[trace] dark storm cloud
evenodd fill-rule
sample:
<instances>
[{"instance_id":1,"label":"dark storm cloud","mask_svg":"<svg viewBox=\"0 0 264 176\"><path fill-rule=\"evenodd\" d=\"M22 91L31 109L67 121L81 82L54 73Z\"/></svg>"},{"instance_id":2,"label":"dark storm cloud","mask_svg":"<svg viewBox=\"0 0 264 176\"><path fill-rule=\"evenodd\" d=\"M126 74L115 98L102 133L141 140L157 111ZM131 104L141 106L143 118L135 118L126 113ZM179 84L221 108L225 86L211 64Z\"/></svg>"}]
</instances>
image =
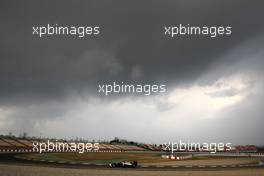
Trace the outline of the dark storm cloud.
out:
<instances>
[{"instance_id":1,"label":"dark storm cloud","mask_svg":"<svg viewBox=\"0 0 264 176\"><path fill-rule=\"evenodd\" d=\"M10 97L24 94L34 97L42 96L48 98L59 96L63 97L70 89L95 93L97 83L107 81L119 81L162 82L168 84L179 84L189 82L196 79L213 63L224 53L244 41L258 35L263 31L264 25L261 21L264 13L262 9L263 1L231 1L192 1L81 1L1 1L1 38L0 91L1 97ZM203 37L182 37L178 39L170 39L163 35L163 25L177 25L181 23L197 25L231 25L233 29L232 37L222 37L215 39L210 39ZM56 36L42 39L32 36L32 26L46 25L47 23L65 25L100 25L102 34L98 37L86 38L82 39L71 37ZM227 59L226 64L235 61Z\"/></svg>"}]
</instances>

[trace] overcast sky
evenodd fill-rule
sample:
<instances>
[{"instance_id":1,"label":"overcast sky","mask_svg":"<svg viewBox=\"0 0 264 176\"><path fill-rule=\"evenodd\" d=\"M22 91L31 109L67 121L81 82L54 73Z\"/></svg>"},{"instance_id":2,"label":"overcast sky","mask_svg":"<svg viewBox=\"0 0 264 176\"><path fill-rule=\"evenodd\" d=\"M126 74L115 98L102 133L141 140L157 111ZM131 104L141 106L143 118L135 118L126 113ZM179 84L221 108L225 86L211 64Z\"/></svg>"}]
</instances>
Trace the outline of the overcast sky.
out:
<instances>
[{"instance_id":1,"label":"overcast sky","mask_svg":"<svg viewBox=\"0 0 264 176\"><path fill-rule=\"evenodd\" d=\"M0 134L11 132L18 134L26 132L30 135L69 138L78 136L89 139L111 139L116 136L130 140L155 143L182 140L217 142L230 142L236 144L264 144L263 114L264 96L264 22L263 1L196 0L158 1L107 0L91 1L33 1L5 0L0 3ZM97 84L102 83L110 83L114 81L130 83L136 82L144 84L153 83L168 85L166 93L149 96L129 94L104 97L97 92ZM80 38L76 37L56 36L40 38L32 35L32 26L41 26L49 24L63 25L100 26L101 32L97 37L90 37ZM202 26L232 26L232 35L213 38L202 36L186 36L178 38L169 38L164 35L163 25L175 26L181 23Z\"/></svg>"}]
</instances>

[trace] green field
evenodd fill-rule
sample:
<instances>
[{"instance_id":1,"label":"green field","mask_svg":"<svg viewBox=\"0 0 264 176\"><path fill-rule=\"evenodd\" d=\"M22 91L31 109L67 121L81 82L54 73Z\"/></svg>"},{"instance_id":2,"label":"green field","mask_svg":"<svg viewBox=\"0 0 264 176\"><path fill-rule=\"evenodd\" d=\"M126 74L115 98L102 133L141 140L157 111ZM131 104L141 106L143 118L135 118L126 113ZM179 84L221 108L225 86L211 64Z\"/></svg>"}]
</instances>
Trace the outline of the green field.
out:
<instances>
[{"instance_id":1,"label":"green field","mask_svg":"<svg viewBox=\"0 0 264 176\"><path fill-rule=\"evenodd\" d=\"M161 154L159 153L151 153L131 152L110 153L106 152L104 153L98 152L100 153L85 153L81 154L75 153L55 153L35 154L27 154L19 155L19 157L23 158L39 160L44 160L61 161L80 162L84 162L94 164L106 164L114 162L122 161L127 160L135 160L141 163L165 162L171 160L161 158Z\"/></svg>"},{"instance_id":2,"label":"green field","mask_svg":"<svg viewBox=\"0 0 264 176\"><path fill-rule=\"evenodd\" d=\"M226 164L224 165L241 164L249 164L258 163L258 159L246 157L195 157L191 159L186 160L178 161L162 158L161 157L161 153L149 152L119 152L115 153L103 152L96 152L94 153L85 153L81 154L75 153L48 153L36 154L38 153L30 154L26 154L18 155L18 157L26 159L31 159L45 161L53 161L57 162L61 161L66 162L85 163L94 164L108 164L113 162L117 162L126 160L135 161L142 165L219 165Z\"/></svg>"}]
</instances>

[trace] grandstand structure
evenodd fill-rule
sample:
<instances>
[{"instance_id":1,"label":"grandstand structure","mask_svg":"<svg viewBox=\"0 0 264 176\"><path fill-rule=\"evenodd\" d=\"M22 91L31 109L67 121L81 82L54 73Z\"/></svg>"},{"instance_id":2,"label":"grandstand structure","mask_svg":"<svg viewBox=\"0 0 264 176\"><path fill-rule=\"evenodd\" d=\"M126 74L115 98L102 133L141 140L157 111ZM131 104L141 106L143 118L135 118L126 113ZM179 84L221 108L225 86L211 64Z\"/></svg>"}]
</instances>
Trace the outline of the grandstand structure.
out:
<instances>
[{"instance_id":1,"label":"grandstand structure","mask_svg":"<svg viewBox=\"0 0 264 176\"><path fill-rule=\"evenodd\" d=\"M0 137L0 153L17 152L31 152L32 148L32 142L28 140L24 139L14 138Z\"/></svg>"},{"instance_id":2,"label":"grandstand structure","mask_svg":"<svg viewBox=\"0 0 264 176\"><path fill-rule=\"evenodd\" d=\"M29 138L20 138L13 136L0 136L0 153L19 153L34 152L33 149L33 143L45 143L49 140L51 141L55 141L55 139L51 139ZM105 143L99 143L99 150L93 152L116 152L137 151L141 151L164 152L162 145L148 144L135 144ZM262 152L264 151L263 147L261 148L257 147L253 145L248 145L244 146L238 145L240 146L234 146L232 150L228 151L231 153L257 153ZM74 141L68 141L62 140L60 141L65 142L69 144ZM67 151L65 152L69 152L71 151Z\"/></svg>"},{"instance_id":3,"label":"grandstand structure","mask_svg":"<svg viewBox=\"0 0 264 176\"><path fill-rule=\"evenodd\" d=\"M99 150L104 151L110 151L108 150L113 151L144 151L145 149L141 147L134 145L129 145L119 144L121 145L117 144L99 144Z\"/></svg>"},{"instance_id":4,"label":"grandstand structure","mask_svg":"<svg viewBox=\"0 0 264 176\"><path fill-rule=\"evenodd\" d=\"M44 142L48 140L40 139L31 139L29 138L23 139L15 137L6 137L0 136L0 153L16 153L33 152L33 143ZM113 152L132 151L144 151L147 149L140 146L134 145L118 144L114 144L100 143L99 146L99 152ZM62 142L66 142L68 141L64 141ZM70 142L68 142L69 144L70 146Z\"/></svg>"}]
</instances>

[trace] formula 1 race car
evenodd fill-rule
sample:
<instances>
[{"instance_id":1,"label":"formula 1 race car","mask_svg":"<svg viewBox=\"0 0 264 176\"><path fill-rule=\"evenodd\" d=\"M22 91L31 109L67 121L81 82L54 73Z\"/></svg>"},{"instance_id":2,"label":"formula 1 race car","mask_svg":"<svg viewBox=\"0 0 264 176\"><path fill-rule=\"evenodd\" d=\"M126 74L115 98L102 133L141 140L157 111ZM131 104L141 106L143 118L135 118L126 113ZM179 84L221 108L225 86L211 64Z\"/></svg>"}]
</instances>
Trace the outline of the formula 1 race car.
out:
<instances>
[{"instance_id":1,"label":"formula 1 race car","mask_svg":"<svg viewBox=\"0 0 264 176\"><path fill-rule=\"evenodd\" d=\"M109 166L113 168L116 167L122 167L129 168L133 168L137 167L137 161L122 161L120 162L114 163L110 163Z\"/></svg>"}]
</instances>

